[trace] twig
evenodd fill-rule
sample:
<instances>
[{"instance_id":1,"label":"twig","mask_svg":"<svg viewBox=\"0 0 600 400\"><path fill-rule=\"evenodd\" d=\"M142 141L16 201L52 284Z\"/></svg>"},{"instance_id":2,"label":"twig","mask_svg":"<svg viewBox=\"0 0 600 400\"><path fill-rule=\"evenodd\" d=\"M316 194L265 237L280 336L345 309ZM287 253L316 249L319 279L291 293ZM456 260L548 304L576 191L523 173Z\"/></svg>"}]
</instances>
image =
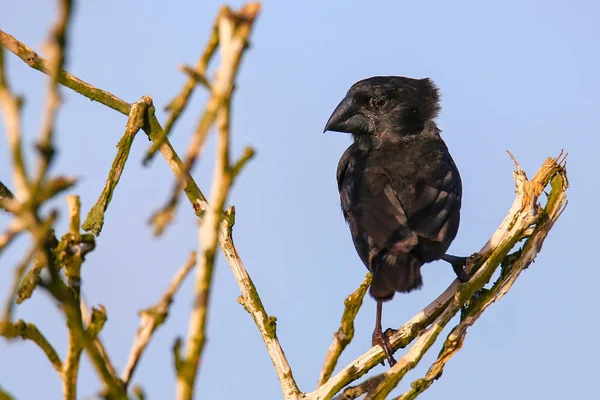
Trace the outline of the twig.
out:
<instances>
[{"instance_id":1,"label":"twig","mask_svg":"<svg viewBox=\"0 0 600 400\"><path fill-rule=\"evenodd\" d=\"M293 377L291 368L276 334L276 318L268 315L263 305L257 290L242 261L235 247L232 236L232 229L235 218L235 211L233 207L228 210L226 219L221 225L220 235L221 239L220 246L232 270L241 292L238 301L252 317L258 328L274 366L285 399L296 399L300 397L301 393Z\"/></svg>"},{"instance_id":2,"label":"twig","mask_svg":"<svg viewBox=\"0 0 600 400\"><path fill-rule=\"evenodd\" d=\"M35 237L33 245L19 264L15 267L13 284L9 292L9 296L7 297L5 309L1 319L8 324L11 320L15 301L19 286L27 269L27 268L34 258L39 253L39 249L46 244L51 233L51 228L57 218L57 212L51 212L47 220L39 223L39 231L42 233ZM23 223L27 223L24 220Z\"/></svg>"},{"instance_id":3,"label":"twig","mask_svg":"<svg viewBox=\"0 0 600 400\"><path fill-rule=\"evenodd\" d=\"M12 93L6 75L4 61L4 51L0 50L0 106L4 116L6 128L6 133L10 150L13 160L13 180L16 196L22 201L28 200L29 194L29 186L24 158L23 157L21 141L22 136L21 131L22 126L21 121L21 113L22 99ZM0 30L0 42L3 46L3 32ZM4 197L16 197L14 196L1 196Z\"/></svg>"},{"instance_id":4,"label":"twig","mask_svg":"<svg viewBox=\"0 0 600 400\"><path fill-rule=\"evenodd\" d=\"M273 317L269 317L264 308L253 283L244 266L234 245L231 233L234 217L233 209L231 209L222 223L219 232L219 243L233 272L242 293L240 301L250 313L259 329L276 370L284 395L288 398L295 398L299 396L300 392L293 378L290 367L275 333ZM184 176L184 192L192 205L197 216L201 217L206 209L208 204L206 199L174 150L167 137L159 148L161 153L176 176ZM128 115L131 105L111 94L96 88L64 71L59 77L59 82L88 98L99 102L124 114ZM44 73L48 73L47 62L39 57L25 45L0 30L0 44L21 58L30 66ZM150 139L155 141L163 134L163 130L154 113L154 106L150 105L145 120L144 130ZM251 149L246 149L243 157L236 165L235 170L239 172L244 163L248 161L254 153ZM111 380L111 374L108 369L100 374L104 382Z\"/></svg>"},{"instance_id":5,"label":"twig","mask_svg":"<svg viewBox=\"0 0 600 400\"><path fill-rule=\"evenodd\" d=\"M346 388L343 392L333 398L335 400L352 400L358 398L372 389L381 382L384 378L384 374L379 374L368 379L355 386L350 386Z\"/></svg>"},{"instance_id":6,"label":"twig","mask_svg":"<svg viewBox=\"0 0 600 400\"><path fill-rule=\"evenodd\" d=\"M165 108L170 113L165 124L163 135L157 138L148 151L143 161L146 165L151 160L156 152L164 142L164 138L168 136L179 117L182 113L187 105L190 98L195 88L198 83L203 84L210 89L210 85L205 76L208 65L216 51L218 44L218 19L216 19L212 29L210 37L204 51L197 61L193 69L186 67L185 72L189 74L189 78L180 92Z\"/></svg>"},{"instance_id":7,"label":"twig","mask_svg":"<svg viewBox=\"0 0 600 400\"><path fill-rule=\"evenodd\" d=\"M40 153L39 164L37 171L36 177L32 184L31 193L32 198L36 201L38 192L39 192L53 158L55 152L52 143L55 121L61 101L57 79L65 63L65 49L67 42L69 25L71 14L72 4L72 0L58 0L58 4L59 14L55 23L51 30L46 46L49 57L51 68L49 75L50 77L40 139L37 144L37 148Z\"/></svg>"},{"instance_id":8,"label":"twig","mask_svg":"<svg viewBox=\"0 0 600 400\"><path fill-rule=\"evenodd\" d=\"M0 234L0 256L3 250L22 232L24 228L23 223L20 219L14 219L10 224L7 229L3 234Z\"/></svg>"},{"instance_id":9,"label":"twig","mask_svg":"<svg viewBox=\"0 0 600 400\"><path fill-rule=\"evenodd\" d=\"M185 358L179 364L177 371L177 399L192 400L195 382L200 359L206 339L206 324L211 286L218 240L218 231L223 208L232 182L229 172L229 110L230 92L227 101L219 112L220 121L219 134L217 140L217 157L211 191L210 205L207 209L199 230L198 272L196 277L195 300L194 309L191 313L186 344L187 349Z\"/></svg>"},{"instance_id":10,"label":"twig","mask_svg":"<svg viewBox=\"0 0 600 400\"><path fill-rule=\"evenodd\" d=\"M483 263L467 283L460 285L456 281L441 295L428 306L406 323L389 338L394 349L405 346L416 336L420 335L418 340L398 363L387 372L384 378L373 392L371 397L382 398L394 387L407 370L413 367L425 350L429 348L443 327L460 308L477 290L485 285L501 262L531 224L541 218L535 202L549 182L553 182L556 174L565 174L561 158L547 160L532 180L528 181L520 168L514 173L517 190L517 195L512 207L498 229L481 251L475 261L471 260L466 268L469 273L479 264ZM305 399L328 399L349 383L361 377L384 358L383 351L378 347L374 347L358 358L314 391L306 395ZM542 242L546 235L536 229L529 240L533 240L534 234L538 234ZM431 326L421 334L423 328L432 322ZM560 189L553 184L553 192ZM555 197L551 194L550 199Z\"/></svg>"},{"instance_id":11,"label":"twig","mask_svg":"<svg viewBox=\"0 0 600 400\"><path fill-rule=\"evenodd\" d=\"M61 70L57 77L57 82L83 95L93 101L96 101L125 115L129 115L131 105L122 100L110 93L95 87L87 83L65 71ZM51 66L49 62L41 57L27 46L12 36L0 30L0 45L23 60L29 66L47 75L51 75Z\"/></svg>"},{"instance_id":12,"label":"twig","mask_svg":"<svg viewBox=\"0 0 600 400\"><path fill-rule=\"evenodd\" d=\"M358 312L362 305L364 297L371 283L372 276L369 272L361 285L345 299L344 304L345 308L341 320L341 324L339 329L334 335L333 341L328 350L318 383L319 386L325 383L331 376L339 358L345 348L352 340L354 336L354 321Z\"/></svg>"},{"instance_id":13,"label":"twig","mask_svg":"<svg viewBox=\"0 0 600 400\"><path fill-rule=\"evenodd\" d=\"M19 337L25 340L30 340L36 344L44 353L56 371L61 373L62 369L62 363L58 354L53 347L35 325L31 323L27 323L20 319L18 322L12 323L8 321L0 322L0 336L3 336L9 339Z\"/></svg>"},{"instance_id":14,"label":"twig","mask_svg":"<svg viewBox=\"0 0 600 400\"><path fill-rule=\"evenodd\" d=\"M81 228L87 231L91 231L97 236L99 235L103 225L105 212L112 198L113 193L119 181L128 158L132 143L136 134L144 125L144 116L146 115L147 109L152 103L150 97L142 97L139 101L133 104L129 115L124 134L117 145L118 151L112 165L104 188L99 198L89 212L87 217Z\"/></svg>"},{"instance_id":15,"label":"twig","mask_svg":"<svg viewBox=\"0 0 600 400\"><path fill-rule=\"evenodd\" d=\"M217 117L217 112L220 106L225 100L224 96L233 86L244 51L247 47L247 43L255 20L260 10L260 5L256 3L248 3L239 12L235 12L226 7L221 9L217 19L219 34L218 42L223 54L223 33L231 39L227 46L227 56L223 60L218 69L214 80L211 85L212 91L210 98L206 102L205 110L199 121L195 132L190 141L184 160L184 167L186 171L190 172L202 151L210 129ZM171 195L166 205L154 214L151 219L157 234L162 233L167 226L163 225L171 221L180 196L182 183L184 176L178 176ZM216 46L216 42L211 37L208 48L212 49L212 45ZM227 32L222 32L226 25ZM222 22L227 20L227 25Z\"/></svg>"},{"instance_id":16,"label":"twig","mask_svg":"<svg viewBox=\"0 0 600 400\"><path fill-rule=\"evenodd\" d=\"M118 375L102 342L100 339L99 335L95 335L92 341L94 346L97 348L99 356L103 361L110 375L114 377L118 376ZM89 310L90 309L82 297L80 299L80 309L85 329L89 329L92 324L93 311L91 314Z\"/></svg>"},{"instance_id":17,"label":"twig","mask_svg":"<svg viewBox=\"0 0 600 400\"><path fill-rule=\"evenodd\" d=\"M237 61L241 53L240 42L234 34L235 21L228 17L228 13L222 11L218 19L218 31L222 59L220 72L221 76L228 75L229 79L216 80L213 90L213 96L223 101L217 105L216 112L218 128L216 160L211 190L210 204L205 213L199 232L198 272L196 277L195 302L194 309L191 313L186 344L186 356L177 363L177 398L187 400L192 399L199 362L206 339L206 324L211 287L221 219L226 200L233 181L229 159L230 125L230 107L233 88L233 77L237 68Z\"/></svg>"},{"instance_id":18,"label":"twig","mask_svg":"<svg viewBox=\"0 0 600 400\"><path fill-rule=\"evenodd\" d=\"M67 325L74 342L78 344L82 344L105 387L108 393L111 398L122 399L126 399L124 387L119 378L112 373L99 349L95 345L94 340L97 336L102 325L98 321L102 322L106 317L103 309L96 309L96 318L92 312L91 322L87 330L84 328L80 305L70 288L61 281L56 279L49 282L44 282L43 286L61 303L61 307L67 321Z\"/></svg>"},{"instance_id":19,"label":"twig","mask_svg":"<svg viewBox=\"0 0 600 400\"><path fill-rule=\"evenodd\" d=\"M192 252L184 266L177 272L167 290L163 295L157 304L140 312L140 326L130 352L129 358L121 376L121 379L127 388L144 351L147 347L155 331L164 323L166 319L175 294L188 274L196 264L196 252Z\"/></svg>"},{"instance_id":20,"label":"twig","mask_svg":"<svg viewBox=\"0 0 600 400\"><path fill-rule=\"evenodd\" d=\"M68 334L68 345L67 354L63 371L63 391L65 399L77 399L77 382L80 360L83 349L83 343L79 341L74 329L69 329ZM65 273L68 279L69 285L74 291L76 301L79 301L80 295L80 270L83 259L80 248L76 247L75 257L72 257L70 262L65 263ZM74 242L78 242L80 235L80 200L78 196L68 196L67 201L70 219L69 227L70 232L69 237L66 241L70 239Z\"/></svg>"}]
</instances>

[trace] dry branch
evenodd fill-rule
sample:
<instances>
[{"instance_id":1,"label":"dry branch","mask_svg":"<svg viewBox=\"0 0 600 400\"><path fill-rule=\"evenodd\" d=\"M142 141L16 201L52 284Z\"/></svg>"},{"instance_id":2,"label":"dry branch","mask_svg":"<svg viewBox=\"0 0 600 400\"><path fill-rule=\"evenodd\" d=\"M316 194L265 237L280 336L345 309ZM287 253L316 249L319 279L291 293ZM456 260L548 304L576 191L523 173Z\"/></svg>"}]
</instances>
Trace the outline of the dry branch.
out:
<instances>
[{"instance_id":1,"label":"dry branch","mask_svg":"<svg viewBox=\"0 0 600 400\"><path fill-rule=\"evenodd\" d=\"M208 65L214 54L217 48L219 39L218 36L218 23L219 19L217 18L212 28L210 37L204 51L199 58L194 68L182 66L182 70L188 74L189 78L180 92L165 108L170 113L165 124L163 136L157 138L148 151L144 159L144 163L148 163L162 144L164 140L169 134L178 119L183 112L197 84L199 83L210 89L210 84L205 76Z\"/></svg>"},{"instance_id":2,"label":"dry branch","mask_svg":"<svg viewBox=\"0 0 600 400\"><path fill-rule=\"evenodd\" d=\"M564 158L561 153L558 158L548 158L530 182L518 165L514 174L517 196L510 210L498 229L476 257L472 258L467 266L467 272L470 276L469 282L461 285L456 281L441 295L428 306L401 327L390 339L394 350L405 346L418 336L417 340L395 366L387 371L374 387L365 385L371 387L368 399L383 398L393 389L408 370L412 369L435 340L443 328L448 322L473 295L485 285L516 243L526 238L523 252L512 261L513 265L529 265L539 250L549 230L562 211L566 203L565 191L567 187L566 172L564 165ZM359 378L384 358L383 350L376 346L352 362L336 375L313 392L306 395L306 399L328 399L349 383ZM539 207L537 201L549 183L551 191L545 208ZM525 251L529 246L536 251ZM517 275L511 275L513 282ZM482 306L486 303L478 303Z\"/></svg>"},{"instance_id":3,"label":"dry branch","mask_svg":"<svg viewBox=\"0 0 600 400\"><path fill-rule=\"evenodd\" d=\"M235 76L254 21L260 9L258 4L252 2L236 13L227 8L221 10L209 43L194 69L187 68L188 82L169 107L171 114L164 130L155 116L151 99L147 97L132 105L71 75L62 69L64 44L71 2L64 0L59 20L53 32L53 56L50 64L13 37L0 30L0 45L15 54L32 67L51 76L49 98L40 147L42 156L38 172L31 189L21 152L20 111L21 100L10 91L4 71L3 52L0 52L0 105L4 114L13 162L16 201L2 189L0 205L18 217L0 240L5 245L20 231L26 229L33 235L35 246L21 271L26 268L34 254L39 257L39 266L48 268L52 279L41 283L61 304L73 342L81 347L71 349L64 366L75 365L75 350L86 349L111 398L124 398L129 381L141 354L161 319L143 321L121 382L97 336L107 318L103 308L93 310L90 320L83 314L77 286L71 282L66 286L58 272L63 263L71 279L78 276L78 265L70 265L48 245L49 227L37 214L36 206L72 184L66 181L44 179L52 157L52 128L59 102L56 81L89 98L130 116L135 129L142 127L153 143L152 149L159 149L191 203L197 216L202 218L200 251L198 255L199 270L196 282L197 303L191 317L185 358L177 351L178 389L181 398L190 399L205 337L206 316L216 245L220 245L241 290L239 301L252 316L261 334L275 368L285 399L329 399L377 365L385 356L379 347L372 348L331 377L336 361L353 334L352 323L368 284L364 283L355 294L354 301L346 306L341 326L328 353L317 390L302 394L294 380L291 369L276 335L276 318L267 314L256 289L234 246L232 232L235 216L233 206L223 213L228 191L242 167L254 154L248 147L239 160L231 166L229 158L229 109ZM415 343L393 368L344 391L344 398L353 398L368 392L367 399L384 398L432 345L443 328L460 309L466 310L460 322L449 335L438 358L424 378L415 382L412 390L401 396L404 400L415 397L429 386L439 376L450 357L459 350L468 328L490 304L503 296L519 275L534 259L550 229L564 208L567 184L564 159L548 159L533 180L529 181L518 165L515 174L517 197L506 218L478 256L469 260L467 271L472 278L462 286L456 281L440 296L392 335L390 341L395 350ZM198 82L211 89L211 95L188 150L185 163L181 161L166 137L186 105L193 89ZM215 120L219 126L217 163L210 205L189 173ZM207 65L219 44L224 58L213 83L208 83L205 74ZM502 276L490 290L482 289L500 264L504 264ZM552 188L545 209L537 206L538 198L549 182ZM157 306L168 306L179 283L175 282ZM526 240L521 251L507 257L509 252L520 240ZM70 236L79 236L78 223L72 220ZM34 192L34 206L30 209L21 207ZM56 367L61 361L45 351ZM144 105L137 118L134 106ZM65 389L68 396L74 396L74 389ZM170 204L174 210L178 193ZM73 386L72 373L66 384Z\"/></svg>"},{"instance_id":4,"label":"dry branch","mask_svg":"<svg viewBox=\"0 0 600 400\"><path fill-rule=\"evenodd\" d=\"M285 356L282 348L275 334L274 323L274 317L268 316L252 281L243 264L235 247L231 234L234 216L232 209L220 225L219 236L219 244L231 268L242 293L240 301L252 316L259 329L277 373L283 391L286 398L298 398L300 392L293 378L290 366ZM183 190L193 207L197 216L201 217L208 204L206 199L174 150L166 137L160 148L161 153L177 177L183 176ZM127 115L132 106L112 94L94 87L63 70L59 75L59 82L88 98L99 102L122 113ZM0 44L18 56L33 68L47 74L49 70L47 61L41 58L25 45L6 33L0 31ZM154 114L154 106L150 105L145 120L144 130L153 142L163 135L163 129ZM253 154L252 149L247 149L234 167L234 171L239 171L245 162L251 158ZM107 377L111 375L107 370L103 377ZM258 4L252 3L257 10Z\"/></svg>"},{"instance_id":5,"label":"dry branch","mask_svg":"<svg viewBox=\"0 0 600 400\"><path fill-rule=\"evenodd\" d=\"M199 247L194 309L190 316L185 358L180 358L176 364L177 374L177 399L192 399L199 362L206 339L206 325L212 280L222 214L234 177L229 158L230 126L230 110L234 79L242 52L248 36L239 37L235 30L239 17L233 18L234 14L223 8L218 18L218 38L221 50L221 66L218 72L218 78L212 86L214 98L220 100L215 106L218 129L216 159L211 191L211 198L199 230ZM252 12L251 21L256 15L257 9L243 9L241 13Z\"/></svg>"},{"instance_id":6,"label":"dry branch","mask_svg":"<svg viewBox=\"0 0 600 400\"><path fill-rule=\"evenodd\" d=\"M344 349L352 340L354 336L354 320L362 305L364 297L371 283L372 276L370 273L366 275L365 279L358 289L353 292L345 299L344 304L345 308L342 316L340 328L334 335L333 341L327 352L325 360L318 383L319 386L325 383L331 376L339 358Z\"/></svg>"},{"instance_id":7,"label":"dry branch","mask_svg":"<svg viewBox=\"0 0 600 400\"><path fill-rule=\"evenodd\" d=\"M173 279L167 290L157 304L140 312L140 326L130 352L130 355L123 372L121 378L127 388L130 381L143 353L147 347L155 331L164 323L166 319L175 294L188 274L196 264L196 252L192 252L185 264L178 272Z\"/></svg>"},{"instance_id":8,"label":"dry branch","mask_svg":"<svg viewBox=\"0 0 600 400\"><path fill-rule=\"evenodd\" d=\"M99 198L89 212L87 217L82 227L85 231L91 231L97 236L99 235L103 225L105 212L112 198L113 193L119 181L127 161L134 138L138 131L143 128L144 122L144 117L148 108L151 103L151 98L143 97L139 101L133 104L130 111L124 134L117 146L118 151L112 165L104 188Z\"/></svg>"},{"instance_id":9,"label":"dry branch","mask_svg":"<svg viewBox=\"0 0 600 400\"><path fill-rule=\"evenodd\" d=\"M215 78L209 85L211 89L211 95L207 101L203 113L200 118L194 134L191 139L184 160L184 167L187 172L191 171L203 149L210 129L216 121L218 112L228 100L229 93L233 90L234 82L254 24L260 10L260 5L256 3L249 3L236 12L226 7L222 7L216 20L215 28L204 53L199 60L196 71L188 69L188 73L192 73L191 79L205 81L205 75L206 66L218 44L220 48L222 61L217 70ZM156 234L161 234L172 219L180 197L183 177L177 175L173 190L165 206L154 214L151 218ZM188 98L185 90L172 103L172 111L180 112ZM147 154L151 155L155 147L161 143L163 137L158 137ZM225 37L228 42L223 42Z\"/></svg>"},{"instance_id":10,"label":"dry branch","mask_svg":"<svg viewBox=\"0 0 600 400\"><path fill-rule=\"evenodd\" d=\"M58 354L51 344L47 340L45 337L34 324L25 322L21 320L14 323L6 321L0 321L0 336L3 336L8 339L19 337L24 340L29 340L33 342L43 351L55 370L56 370L60 373L62 370L62 363Z\"/></svg>"}]
</instances>

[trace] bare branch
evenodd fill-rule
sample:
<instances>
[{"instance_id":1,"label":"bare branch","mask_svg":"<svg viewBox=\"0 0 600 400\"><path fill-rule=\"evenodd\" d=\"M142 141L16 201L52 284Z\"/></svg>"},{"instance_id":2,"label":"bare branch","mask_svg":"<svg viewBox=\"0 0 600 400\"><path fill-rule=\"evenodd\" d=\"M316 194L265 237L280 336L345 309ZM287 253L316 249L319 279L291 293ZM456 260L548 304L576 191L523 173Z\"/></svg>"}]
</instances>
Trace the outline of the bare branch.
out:
<instances>
[{"instance_id":1,"label":"bare branch","mask_svg":"<svg viewBox=\"0 0 600 400\"><path fill-rule=\"evenodd\" d=\"M233 89L234 83L244 51L247 47L248 40L255 20L260 10L260 5L256 3L248 3L237 13L226 7L222 7L217 19L219 34L218 39L222 54L224 51L223 34L231 39L227 46L227 55L223 56L223 60L216 73L216 77L211 85L212 90L211 95L206 104L204 112L199 121L195 132L189 144L184 160L184 167L187 172L191 171L197 159L202 152L210 129L216 120L218 111L222 103L227 100L223 97ZM170 222L181 193L182 177L178 177L173 190L166 205L151 218L155 227L155 232L160 234L166 226L156 224L160 222ZM213 42L212 37L209 43L209 48ZM222 31L226 26L227 32Z\"/></svg>"},{"instance_id":2,"label":"bare branch","mask_svg":"<svg viewBox=\"0 0 600 400\"><path fill-rule=\"evenodd\" d=\"M65 63L65 49L67 42L68 32L72 6L72 0L58 0L58 4L59 14L55 23L52 28L47 42L45 46L49 55L49 59L51 67L49 74L50 78L40 137L37 148L40 153L39 164L36 176L31 191L31 197L35 200L45 178L49 167L53 159L54 151L53 142L52 144L55 121L61 101L57 79Z\"/></svg>"},{"instance_id":3,"label":"bare branch","mask_svg":"<svg viewBox=\"0 0 600 400\"><path fill-rule=\"evenodd\" d=\"M113 365L103 344L98 334L93 337L92 341L98 352L99 357L101 357L110 375L114 377L118 376L117 372ZM85 328L89 330L92 323L93 313L94 309L92 309L92 313L90 313L90 309L82 297L81 300L80 309ZM96 319L97 321L97 314Z\"/></svg>"},{"instance_id":4,"label":"bare branch","mask_svg":"<svg viewBox=\"0 0 600 400\"><path fill-rule=\"evenodd\" d=\"M83 349L83 343L78 341L73 329L69 329L68 336L68 348L63 373L63 393L65 399L77 399L77 381L81 356ZM80 290L80 269L83 261L80 248L73 249L77 252L74 257L70 257L71 261L65 264L65 272L69 282L69 286L73 288L77 298L79 298ZM67 202L69 211L70 221L69 227L70 231L69 237L75 242L78 242L80 237L80 200L78 196L67 196Z\"/></svg>"},{"instance_id":5,"label":"bare branch","mask_svg":"<svg viewBox=\"0 0 600 400\"><path fill-rule=\"evenodd\" d=\"M325 360L318 383L319 386L325 383L331 376L339 358L345 348L352 340L354 336L354 321L362 305L364 297L371 283L372 275L368 273L363 282L359 287L345 299L344 304L345 308L342 316L340 328L334 335L334 339L327 352Z\"/></svg>"},{"instance_id":6,"label":"bare branch","mask_svg":"<svg viewBox=\"0 0 600 400\"><path fill-rule=\"evenodd\" d=\"M6 127L7 140L13 160L13 180L16 196L22 201L28 200L29 194L29 186L25 162L23 157L21 140L22 136L21 129L22 129L21 114L22 99L12 93L7 78L5 71L4 58L4 50L0 50L0 106L3 113ZM0 30L0 42L3 46L3 32ZM15 196L5 196L1 196L11 198Z\"/></svg>"},{"instance_id":7,"label":"bare branch","mask_svg":"<svg viewBox=\"0 0 600 400\"><path fill-rule=\"evenodd\" d=\"M427 349L431 346L442 329L463 304L476 292L487 283L497 268L517 242L521 240L525 234L529 234L528 241L536 241L537 252L547 233L547 229L537 228L529 233L528 228L535 223L539 227L558 218L559 212L549 213L538 207L536 202L545 187L551 182L552 190L547 206L559 211L564 207L564 191L567 186L556 183L555 176L566 176L562 163L564 158L547 159L531 182L527 180L525 173L518 168L514 174L517 190L517 196L509 212L497 230L475 259L470 260L467 266L467 272L471 275L476 270L467 283L460 285L456 281L441 295L428 306L405 324L389 338L394 349L406 346L415 336L420 335L409 351L400 359L398 363L384 374L385 376L366 398L384 398L397 384L407 371L414 367ZM352 362L341 371L314 391L306 395L306 399L328 399L349 383L359 378L384 358L383 351L378 347L374 347ZM544 217L544 214L552 215L552 218ZM431 322L431 326L421 333Z\"/></svg>"},{"instance_id":8,"label":"bare branch","mask_svg":"<svg viewBox=\"0 0 600 400\"><path fill-rule=\"evenodd\" d=\"M228 211L225 219L221 225L220 236L220 246L232 270L241 292L238 302L245 308L254 320L264 341L278 377L283 394L285 399L297 399L302 395L293 377L291 368L276 334L276 317L268 315L263 305L257 290L242 261L235 247L232 236L232 229L235 218L235 211L232 206Z\"/></svg>"},{"instance_id":9,"label":"bare branch","mask_svg":"<svg viewBox=\"0 0 600 400\"><path fill-rule=\"evenodd\" d=\"M128 386L139 361L143 353L147 347L155 331L164 323L166 319L175 294L188 274L196 264L196 252L192 252L190 256L183 267L177 272L167 290L160 299L157 304L140 312L140 325L130 353L129 358L122 374L121 379L126 387Z\"/></svg>"},{"instance_id":10,"label":"bare branch","mask_svg":"<svg viewBox=\"0 0 600 400\"><path fill-rule=\"evenodd\" d=\"M144 125L144 116L146 115L147 109L152 103L150 97L142 97L139 101L133 104L129 115L124 134L117 145L118 151L112 165L104 188L99 198L89 212L87 217L82 227L85 231L91 231L97 236L99 235L103 225L105 212L112 198L113 193L119 181L127 161L132 144L136 134Z\"/></svg>"},{"instance_id":11,"label":"bare branch","mask_svg":"<svg viewBox=\"0 0 600 400\"><path fill-rule=\"evenodd\" d=\"M52 365L57 372L61 373L62 369L62 363L58 354L53 347L35 325L31 323L27 323L20 319L19 321L12 323L8 321L0 322L0 336L3 336L9 339L19 337L25 340L30 340L36 344L45 354Z\"/></svg>"},{"instance_id":12,"label":"bare branch","mask_svg":"<svg viewBox=\"0 0 600 400\"><path fill-rule=\"evenodd\" d=\"M57 78L57 82L79 93L93 101L99 102L125 115L129 115L131 105L122 100L110 93L95 87L85 82L62 69L58 74ZM51 66L49 62L38 56L35 52L12 36L0 30L0 45L20 58L29 66L47 75L51 75Z\"/></svg>"},{"instance_id":13,"label":"bare branch","mask_svg":"<svg viewBox=\"0 0 600 400\"><path fill-rule=\"evenodd\" d=\"M544 209L546 216L536 224L535 228L521 249L505 258L502 264L502 273L490 290L480 289L481 294L473 298L462 312L461 321L449 334L438 357L431 366L424 378L414 381L411 385L411 389L395 399L397 400L409 400L414 398L431 386L434 381L440 377L446 364L455 353L462 347L467 331L490 305L499 300L507 293L523 270L529 267L541 249L543 242L553 225L566 207L566 190L569 186L563 169L550 179L552 189ZM546 183L538 172L531 183L542 185ZM559 157L554 162L560 166L565 161ZM549 168L555 168L547 159L545 165ZM519 171L518 164L511 155Z\"/></svg>"},{"instance_id":14,"label":"bare branch","mask_svg":"<svg viewBox=\"0 0 600 400\"><path fill-rule=\"evenodd\" d=\"M218 100L215 110L218 128L216 162L211 190L211 200L199 230L199 239L198 270L196 279L195 302L194 309L191 314L186 345L186 355L177 371L177 398L187 400L192 398L199 363L206 338L206 324L212 279L219 234L220 224L226 200L233 181L233 177L229 159L230 125L230 107L233 88L233 81L247 37L237 37L235 31L237 19L231 18L232 13L223 8L218 18L218 30L222 61L218 76L222 78L215 80L213 87L213 98ZM252 20L258 11L258 7L252 15Z\"/></svg>"},{"instance_id":15,"label":"bare branch","mask_svg":"<svg viewBox=\"0 0 600 400\"><path fill-rule=\"evenodd\" d=\"M0 234L0 256L3 250L12 242L12 240L22 232L24 228L22 220L18 219L14 219L10 224L7 229L3 234Z\"/></svg>"},{"instance_id":16,"label":"bare branch","mask_svg":"<svg viewBox=\"0 0 600 400\"><path fill-rule=\"evenodd\" d=\"M216 51L218 44L218 19L216 19L212 29L211 34L205 49L197 61L193 69L185 66L181 69L188 74L189 78L180 92L165 108L170 113L164 128L163 135L157 138L147 153L144 159L144 163L148 163L165 140L163 139L168 136L177 120L184 110L198 82L210 89L210 84L205 76L208 65Z\"/></svg>"},{"instance_id":17,"label":"bare branch","mask_svg":"<svg viewBox=\"0 0 600 400\"><path fill-rule=\"evenodd\" d=\"M14 307L15 301L20 284L30 263L33 261L35 256L39 253L39 249L45 245L52 231L51 227L57 219L57 212L51 212L48 219L39 223L39 230L40 234L35 237L33 245L20 263L15 267L13 284L7 297L5 309L1 319L8 324L12 318L12 312ZM22 220L25 225L26 221Z\"/></svg>"}]
</instances>

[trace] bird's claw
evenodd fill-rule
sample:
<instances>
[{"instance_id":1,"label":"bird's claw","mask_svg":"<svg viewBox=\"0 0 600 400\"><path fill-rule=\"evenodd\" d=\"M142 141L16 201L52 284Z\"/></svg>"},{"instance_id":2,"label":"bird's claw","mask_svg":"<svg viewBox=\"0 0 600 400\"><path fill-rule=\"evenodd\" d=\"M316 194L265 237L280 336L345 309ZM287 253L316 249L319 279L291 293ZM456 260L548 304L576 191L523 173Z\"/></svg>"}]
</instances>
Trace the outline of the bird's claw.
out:
<instances>
[{"instance_id":1,"label":"bird's claw","mask_svg":"<svg viewBox=\"0 0 600 400\"><path fill-rule=\"evenodd\" d=\"M384 333L380 330L376 330L373 332L372 341L373 346L379 345L383 350L386 356L386 358L391 368L395 363L396 365L396 361L393 355L394 351L390 344L387 334L389 329Z\"/></svg>"},{"instance_id":2,"label":"bird's claw","mask_svg":"<svg viewBox=\"0 0 600 400\"><path fill-rule=\"evenodd\" d=\"M465 283L468 282L469 278L465 271L466 263L467 261L467 257L460 257L447 254L442 256L442 260L443 260L451 264L454 272L461 283Z\"/></svg>"}]
</instances>

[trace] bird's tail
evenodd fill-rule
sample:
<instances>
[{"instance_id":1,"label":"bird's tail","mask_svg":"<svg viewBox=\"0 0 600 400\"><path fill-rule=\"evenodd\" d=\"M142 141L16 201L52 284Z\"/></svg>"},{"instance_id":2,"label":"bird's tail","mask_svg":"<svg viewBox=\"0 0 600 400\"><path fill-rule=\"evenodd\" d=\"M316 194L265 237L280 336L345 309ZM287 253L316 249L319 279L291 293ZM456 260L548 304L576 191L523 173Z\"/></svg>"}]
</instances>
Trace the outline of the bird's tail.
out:
<instances>
[{"instance_id":1,"label":"bird's tail","mask_svg":"<svg viewBox=\"0 0 600 400\"><path fill-rule=\"evenodd\" d=\"M370 295L378 300L389 300L394 296L395 292L409 292L413 290L418 289L422 286L422 278L420 270L423 263L419 258L414 255L409 253L393 254L382 252L373 258L371 262L373 277L370 289Z\"/></svg>"}]
</instances>

